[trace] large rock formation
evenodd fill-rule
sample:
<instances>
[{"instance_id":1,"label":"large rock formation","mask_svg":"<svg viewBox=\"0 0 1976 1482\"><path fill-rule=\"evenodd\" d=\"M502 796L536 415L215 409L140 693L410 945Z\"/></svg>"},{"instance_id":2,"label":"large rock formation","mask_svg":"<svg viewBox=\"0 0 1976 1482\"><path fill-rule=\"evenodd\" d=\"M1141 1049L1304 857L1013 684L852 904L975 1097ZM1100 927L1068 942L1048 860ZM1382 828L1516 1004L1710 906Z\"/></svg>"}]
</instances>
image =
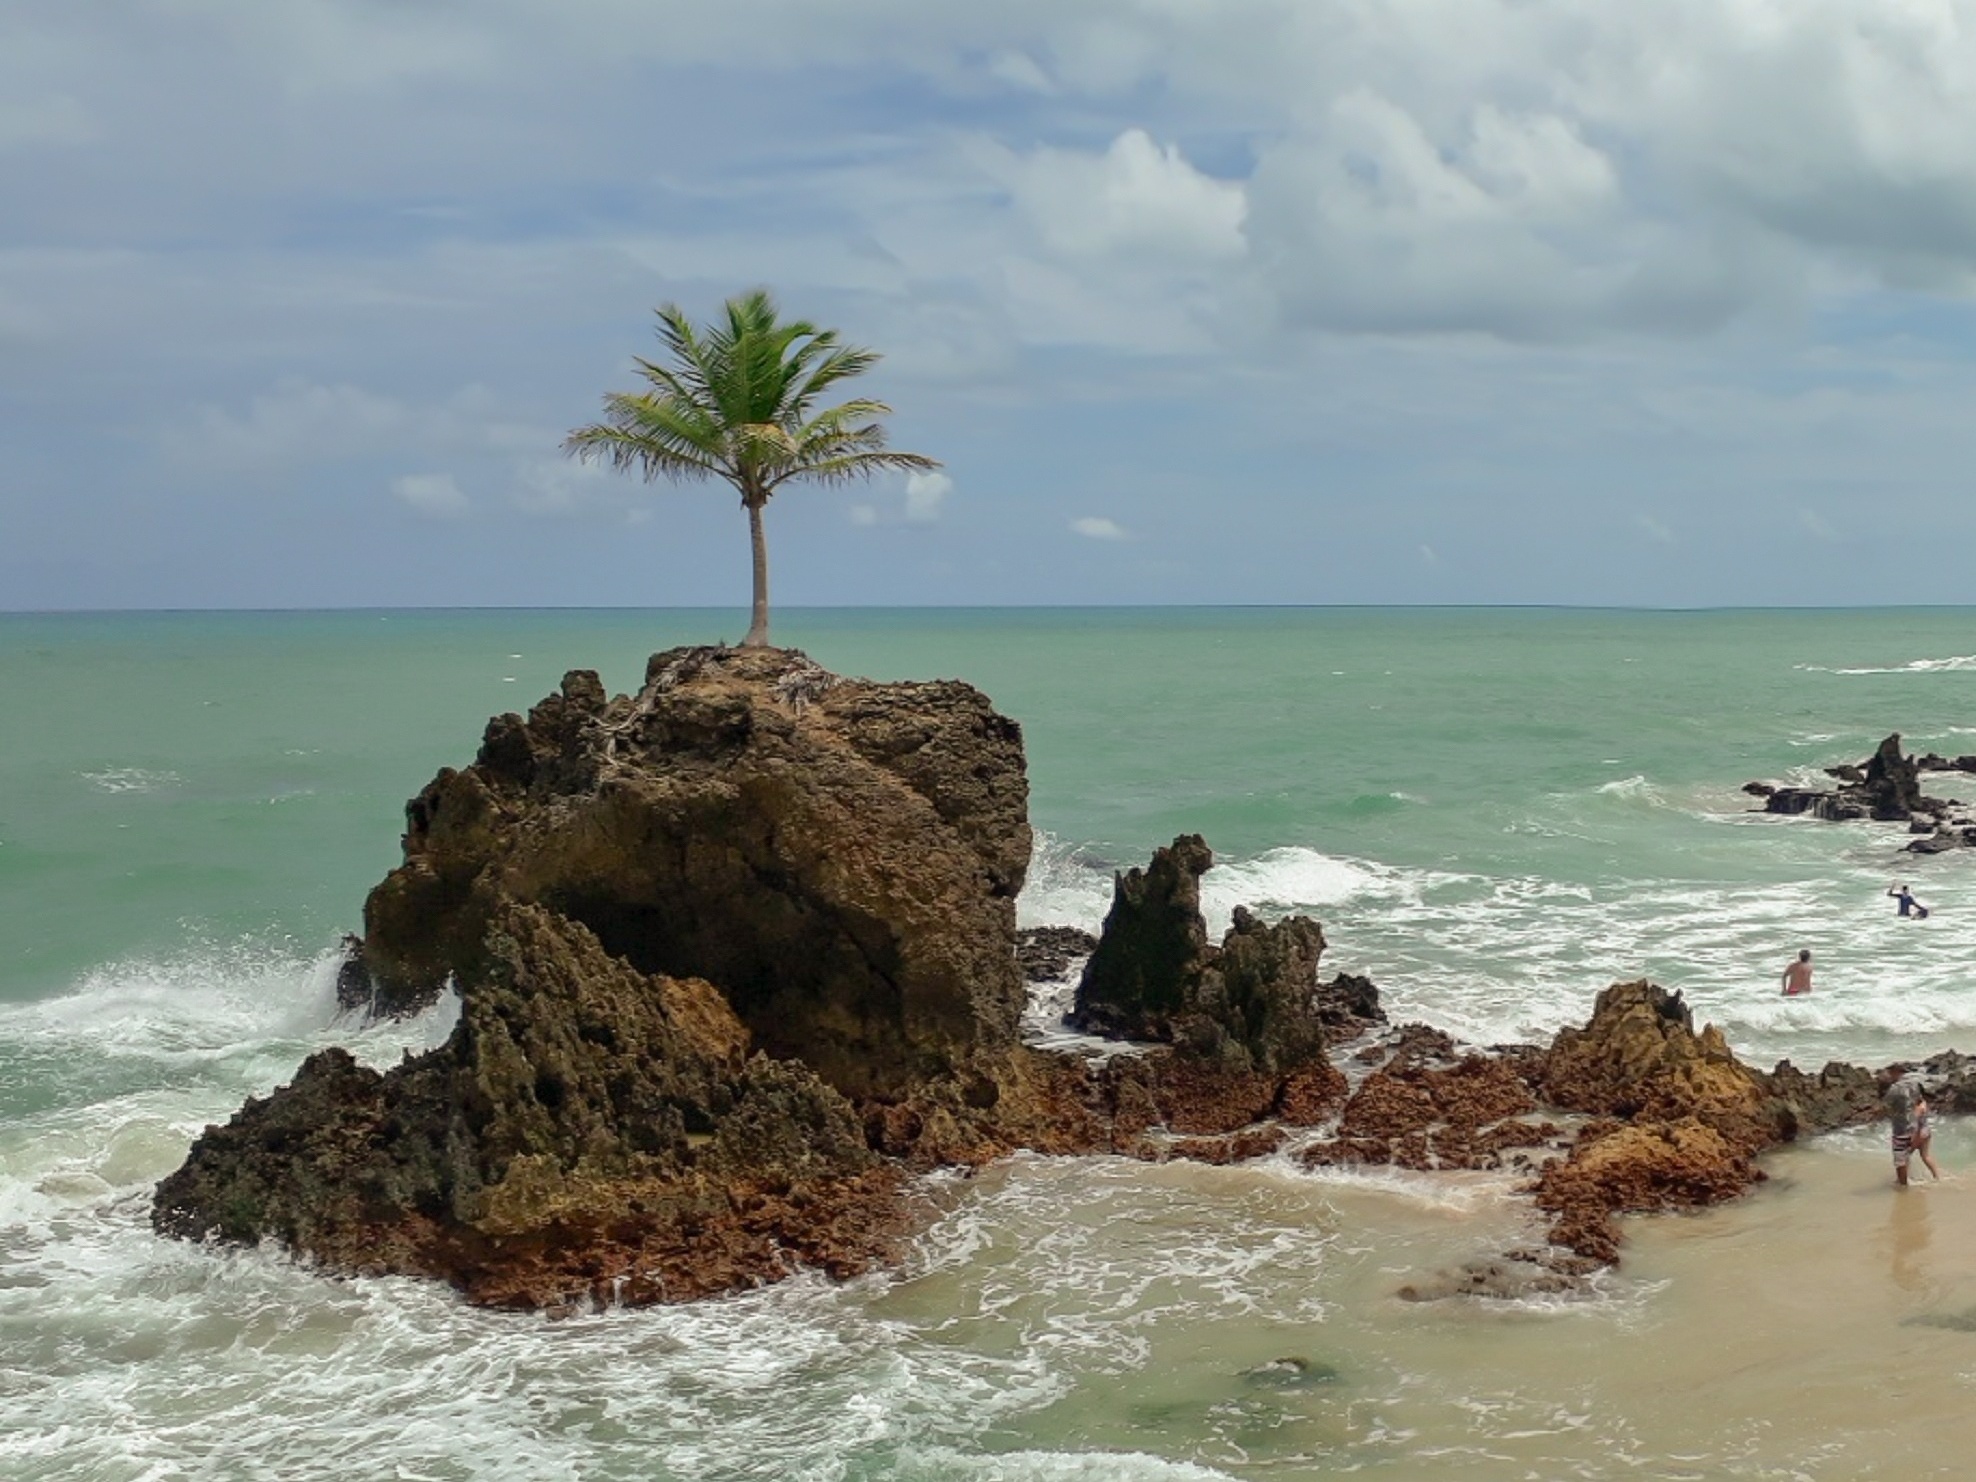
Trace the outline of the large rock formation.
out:
<instances>
[{"instance_id":1,"label":"large rock formation","mask_svg":"<svg viewBox=\"0 0 1976 1482\"><path fill-rule=\"evenodd\" d=\"M694 648L656 655L638 694L612 699L582 670L528 714L494 719L472 766L445 770L408 805L403 864L374 889L339 995L389 1014L457 989L461 1018L444 1046L379 1073L336 1049L311 1056L291 1083L207 1131L155 1195L155 1227L183 1237L277 1241L336 1270L434 1275L493 1305L686 1299L777 1279L802 1265L846 1275L886 1260L913 1222L909 1175L939 1165L975 1165L1016 1148L1228 1162L1291 1147L1305 1162L1523 1171L1555 1242L1410 1287L1411 1295L1558 1289L1618 1252L1615 1214L1729 1198L1761 1176L1752 1159L1773 1142L1876 1115L1887 1080L1914 1071L1944 1108L1976 1107L1976 1066L1946 1055L1920 1068L1751 1071L1674 996L1645 983L1617 985L1548 1048L1461 1046L1428 1025L1389 1026L1370 981L1317 975L1325 936L1304 916L1269 923L1240 907L1220 944L1209 942L1198 885L1214 856L1190 835L1119 877L1102 937L1054 929L1017 938L1013 911L1031 850L1020 730L966 684L880 684L836 678L794 652ZM1085 1030L1134 1042L1112 1054L1046 1053L1020 1043L1026 973L1059 982L1086 951L1073 1017Z\"/></svg>"},{"instance_id":2,"label":"large rock formation","mask_svg":"<svg viewBox=\"0 0 1976 1482\"><path fill-rule=\"evenodd\" d=\"M604 950L590 929L537 905L505 902L492 909L456 1030L444 1047L378 1074L336 1048L312 1055L289 1086L247 1104L226 1127L210 1128L156 1194L153 1222L165 1233L247 1242L270 1236L334 1269L440 1275L483 1303L540 1306L580 1299L679 1300L779 1278L800 1263L850 1275L883 1256L902 1227L896 1194L900 1175L869 1151L854 1107L805 1066L749 1052L750 1035L718 991L702 980L648 976Z\"/></svg>"},{"instance_id":3,"label":"large rock formation","mask_svg":"<svg viewBox=\"0 0 1976 1482\"><path fill-rule=\"evenodd\" d=\"M608 952L644 972L714 981L765 1052L802 1059L847 1096L893 1096L954 1071L979 1049L1011 1044L1025 993L1012 953L1014 905L1032 849L1020 729L965 683L885 684L841 680L790 651L695 648L655 655L639 694L607 701L594 673L576 672L528 715L495 718L472 767L443 770L408 806L403 862L368 897L362 957L385 1010L429 1003L449 978L468 986L487 971L487 925L503 901L531 901L590 929Z\"/></svg>"},{"instance_id":4,"label":"large rock formation","mask_svg":"<svg viewBox=\"0 0 1976 1482\"><path fill-rule=\"evenodd\" d=\"M406 1012L455 985L462 1018L444 1047L379 1075L337 1050L311 1057L291 1083L205 1134L157 1194L153 1222L166 1233L247 1241L272 1237L337 1269L439 1274L483 1302L547 1306L587 1297L678 1299L776 1278L801 1263L849 1273L881 1258L905 1222L901 1183L908 1168L1005 1152L1001 1119L1048 1142L1053 1106L1084 1089L1022 1059L1015 1048L1025 988L1014 952L1014 906L1031 850L1020 729L964 683L880 684L838 679L791 651L695 649L656 655L638 695L608 699L594 674L577 671L528 715L495 718L471 767L444 770L408 806L403 862L369 896L360 951L338 986L381 1012Z\"/></svg>"}]
</instances>

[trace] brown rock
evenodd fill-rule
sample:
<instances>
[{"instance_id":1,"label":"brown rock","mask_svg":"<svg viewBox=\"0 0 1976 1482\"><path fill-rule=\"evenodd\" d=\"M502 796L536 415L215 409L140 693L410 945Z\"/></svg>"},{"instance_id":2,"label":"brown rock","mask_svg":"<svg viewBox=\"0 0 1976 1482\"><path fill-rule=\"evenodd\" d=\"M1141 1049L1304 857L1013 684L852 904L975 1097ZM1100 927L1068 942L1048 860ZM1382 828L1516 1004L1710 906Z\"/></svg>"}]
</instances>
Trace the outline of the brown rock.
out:
<instances>
[{"instance_id":1,"label":"brown rock","mask_svg":"<svg viewBox=\"0 0 1976 1482\"><path fill-rule=\"evenodd\" d=\"M1284 1079L1275 1108L1276 1115L1285 1123L1294 1126L1317 1126L1329 1120L1341 1109L1349 1090L1349 1084L1342 1072L1327 1060L1320 1060L1297 1070Z\"/></svg>"},{"instance_id":2,"label":"brown rock","mask_svg":"<svg viewBox=\"0 0 1976 1482\"><path fill-rule=\"evenodd\" d=\"M444 1046L380 1074L332 1048L309 1058L288 1087L248 1102L226 1127L210 1127L155 1195L153 1222L164 1233L251 1243L270 1236L334 1269L444 1276L481 1302L539 1306L612 1298L619 1279L637 1270L678 1298L782 1276L796 1259L848 1272L883 1258L902 1230L897 1173L879 1165L848 1102L802 1065L747 1057L748 1033L708 983L650 977L606 954L588 929L534 905L508 904L491 920L483 975L463 997L460 1023Z\"/></svg>"},{"instance_id":3,"label":"brown rock","mask_svg":"<svg viewBox=\"0 0 1976 1482\"><path fill-rule=\"evenodd\" d=\"M1061 980L1086 960L1096 948L1098 938L1078 928L1063 926L1045 926L1020 930L1017 934L1017 956L1027 982L1046 983Z\"/></svg>"},{"instance_id":4,"label":"brown rock","mask_svg":"<svg viewBox=\"0 0 1976 1482\"><path fill-rule=\"evenodd\" d=\"M1424 1053L1426 1038L1416 1033L1386 1067L1369 1075L1346 1104L1334 1139L1305 1150L1306 1164L1359 1163L1384 1164L1421 1169L1481 1169L1501 1166L1503 1152L1511 1148L1545 1146L1560 1135L1555 1124L1523 1120L1538 1108L1514 1065L1500 1058L1470 1053L1449 1064L1437 1064Z\"/></svg>"},{"instance_id":5,"label":"brown rock","mask_svg":"<svg viewBox=\"0 0 1976 1482\"><path fill-rule=\"evenodd\" d=\"M408 806L404 861L367 901L364 960L387 1009L427 1003L449 976L464 984L480 974L486 921L502 900L535 901L589 927L609 951L644 972L715 981L765 1051L802 1060L851 1097L895 1095L947 1072L977 1049L1011 1043L1025 993L1014 956L1014 904L1031 850L1020 730L964 683L882 684L836 678L792 651L683 649L655 656L639 695L605 702L595 676L579 670L530 714L491 721L477 762L460 773L447 768Z\"/></svg>"},{"instance_id":6,"label":"brown rock","mask_svg":"<svg viewBox=\"0 0 1976 1482\"><path fill-rule=\"evenodd\" d=\"M1091 1033L1172 1043L1188 1058L1223 1066L1231 1076L1282 1076L1323 1056L1327 1047L1385 1021L1370 980L1341 976L1326 986L1318 980L1318 964L1326 945L1319 923L1301 915L1268 924L1240 906L1220 946L1210 945L1199 905L1199 877L1212 866L1212 853L1198 835L1187 835L1156 851L1150 866L1117 875L1113 902L1097 947L1084 969L1070 1021Z\"/></svg>"},{"instance_id":7,"label":"brown rock","mask_svg":"<svg viewBox=\"0 0 1976 1482\"><path fill-rule=\"evenodd\" d=\"M1619 1235L1614 1214L1700 1207L1735 1197L1766 1176L1752 1164L1748 1151L1697 1117L1674 1121L1620 1126L1581 1136L1568 1158L1547 1168L1535 1188L1537 1205L1554 1216L1550 1240L1585 1257L1612 1263L1619 1258Z\"/></svg>"},{"instance_id":8,"label":"brown rock","mask_svg":"<svg viewBox=\"0 0 1976 1482\"><path fill-rule=\"evenodd\" d=\"M1782 1136L1779 1116L1763 1077L1737 1060L1714 1025L1695 1033L1691 1013L1679 995L1644 981L1613 985L1599 995L1591 1021L1583 1028L1560 1030L1547 1057L1539 1091L1546 1103L1566 1109L1640 1122L1697 1116L1751 1152Z\"/></svg>"}]
</instances>

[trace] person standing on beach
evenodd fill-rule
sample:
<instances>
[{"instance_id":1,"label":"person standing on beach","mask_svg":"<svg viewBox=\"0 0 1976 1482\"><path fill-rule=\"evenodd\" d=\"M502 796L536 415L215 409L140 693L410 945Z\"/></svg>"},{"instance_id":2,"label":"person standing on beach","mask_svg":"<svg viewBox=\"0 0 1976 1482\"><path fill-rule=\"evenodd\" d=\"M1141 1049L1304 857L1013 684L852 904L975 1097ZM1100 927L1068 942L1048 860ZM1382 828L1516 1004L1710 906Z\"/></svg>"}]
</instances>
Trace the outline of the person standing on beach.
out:
<instances>
[{"instance_id":1,"label":"person standing on beach","mask_svg":"<svg viewBox=\"0 0 1976 1482\"><path fill-rule=\"evenodd\" d=\"M1782 989L1784 996L1797 996L1810 994L1812 990L1812 977L1811 954L1807 948L1799 952L1797 959L1786 967L1782 977Z\"/></svg>"},{"instance_id":2,"label":"person standing on beach","mask_svg":"<svg viewBox=\"0 0 1976 1482\"><path fill-rule=\"evenodd\" d=\"M1939 1168L1932 1157L1931 1148L1932 1139L1931 1110L1924 1091L1917 1090L1914 1106L1914 1119L1912 1143L1914 1152L1919 1156L1934 1180L1939 1180L1941 1176Z\"/></svg>"},{"instance_id":3,"label":"person standing on beach","mask_svg":"<svg viewBox=\"0 0 1976 1482\"><path fill-rule=\"evenodd\" d=\"M1919 1139L1926 1137L1926 1100L1917 1084L1905 1078L1893 1082L1882 1099L1889 1116L1891 1128L1890 1143L1897 1187L1906 1188L1909 1182L1909 1164ZM1940 1175L1924 1146L1922 1159L1936 1178Z\"/></svg>"}]
</instances>

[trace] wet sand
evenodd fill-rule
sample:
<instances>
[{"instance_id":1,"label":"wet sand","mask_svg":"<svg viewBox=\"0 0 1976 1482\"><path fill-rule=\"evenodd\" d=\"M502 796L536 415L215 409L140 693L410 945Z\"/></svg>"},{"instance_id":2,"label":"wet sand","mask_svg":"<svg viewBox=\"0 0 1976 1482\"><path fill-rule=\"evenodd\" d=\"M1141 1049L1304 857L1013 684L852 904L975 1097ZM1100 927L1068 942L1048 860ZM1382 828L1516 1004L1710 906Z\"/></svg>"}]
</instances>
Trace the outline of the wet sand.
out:
<instances>
[{"instance_id":1,"label":"wet sand","mask_svg":"<svg viewBox=\"0 0 1976 1482\"><path fill-rule=\"evenodd\" d=\"M956 1244L874 1305L926 1341L1035 1364L1039 1404L1022 1407L977 1441L1022 1467L1039 1454L1111 1452L1115 1477L1325 1477L1350 1469L1410 1477L1899 1478L1963 1476L1976 1434L1976 1127L1948 1123L1936 1136L1945 1181L1895 1191L1882 1128L1838 1136L1770 1158L1771 1181L1737 1204L1695 1216L1632 1219L1625 1261L1595 1297L1527 1303L1399 1301L1395 1289L1425 1271L1500 1248L1532 1232L1527 1209L1499 1179L1393 1177L1313 1178L1279 1164L1224 1170L1033 1162L988 1176L936 1239Z\"/></svg>"}]
</instances>

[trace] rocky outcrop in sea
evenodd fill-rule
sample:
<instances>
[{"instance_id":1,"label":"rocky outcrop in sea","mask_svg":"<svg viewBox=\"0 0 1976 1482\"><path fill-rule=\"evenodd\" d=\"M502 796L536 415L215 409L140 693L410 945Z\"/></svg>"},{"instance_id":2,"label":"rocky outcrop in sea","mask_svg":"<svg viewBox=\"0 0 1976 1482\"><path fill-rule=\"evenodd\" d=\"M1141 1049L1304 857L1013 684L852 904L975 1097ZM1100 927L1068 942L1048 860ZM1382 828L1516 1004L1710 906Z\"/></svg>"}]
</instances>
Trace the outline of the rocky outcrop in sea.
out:
<instances>
[{"instance_id":1,"label":"rocky outcrop in sea","mask_svg":"<svg viewBox=\"0 0 1976 1482\"><path fill-rule=\"evenodd\" d=\"M1032 848L1021 729L968 684L846 680L787 650L688 648L655 655L637 694L609 698L594 673L576 671L528 714L494 718L471 765L445 769L408 804L403 862L372 890L338 993L364 1013L405 1014L455 991L460 1020L441 1047L380 1072L335 1049L311 1056L289 1083L206 1131L154 1197L153 1224L166 1235L244 1243L272 1240L332 1271L415 1274L449 1281L477 1303L519 1307L686 1300L774 1281L806 1266L843 1277L887 1263L927 1213L922 1172L974 1167L1017 1150L1227 1162L1272 1154L1316 1165L1509 1170L1549 1222L1544 1241L1408 1285L1413 1297L1566 1288L1619 1254L1618 1213L1707 1205L1750 1187L1766 1146L1875 1115L1889 1071L1749 1069L1673 995L1642 981L1607 989L1587 1023L1544 1046L1465 1046L1425 1024L1390 1024L1372 982L1319 970L1327 945L1319 922L1238 911L1217 944L1198 904L1212 850L1190 834L1118 877L1103 933L1016 930L1015 907ZM1076 975L1078 1043L1048 1051L1022 1038L1031 982ZM1960 1058L1929 1063L1948 1109L1976 1105Z\"/></svg>"},{"instance_id":2,"label":"rocky outcrop in sea","mask_svg":"<svg viewBox=\"0 0 1976 1482\"><path fill-rule=\"evenodd\" d=\"M1976 754L1949 758L1933 753L1910 755L1903 753L1898 732L1885 737L1871 756L1857 764L1842 764L1824 769L1839 785L1830 789L1779 786L1760 781L1747 782L1742 791L1763 801L1763 812L1788 815L1806 815L1832 822L1867 820L1907 823L1913 837L1905 847L1911 853L1932 854L1976 844L1976 817L1960 799L1932 797L1922 792L1921 775L1928 772L1976 773Z\"/></svg>"}]
</instances>

